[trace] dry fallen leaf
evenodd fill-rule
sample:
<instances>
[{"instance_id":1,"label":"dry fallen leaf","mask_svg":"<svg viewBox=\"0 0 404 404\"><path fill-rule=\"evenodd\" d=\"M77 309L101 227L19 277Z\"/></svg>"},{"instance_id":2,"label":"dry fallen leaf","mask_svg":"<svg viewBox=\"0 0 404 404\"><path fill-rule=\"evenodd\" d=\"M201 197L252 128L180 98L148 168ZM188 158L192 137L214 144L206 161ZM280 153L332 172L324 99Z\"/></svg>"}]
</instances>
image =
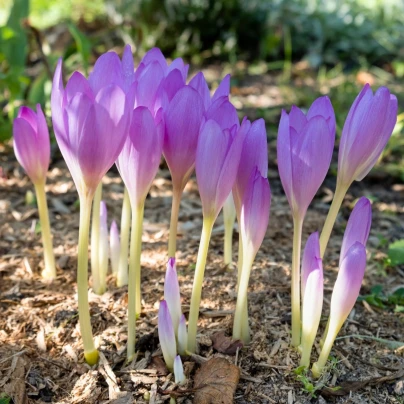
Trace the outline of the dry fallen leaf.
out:
<instances>
[{"instance_id":1,"label":"dry fallen leaf","mask_svg":"<svg viewBox=\"0 0 404 404\"><path fill-rule=\"evenodd\" d=\"M236 366L230 363L226 359L220 358L212 358L201 366L200 370L196 373L195 378L194 388L196 391L194 400L194 404L233 404L233 398L240 376L240 369Z\"/></svg>"},{"instance_id":2,"label":"dry fallen leaf","mask_svg":"<svg viewBox=\"0 0 404 404\"><path fill-rule=\"evenodd\" d=\"M217 332L211 336L211 339L213 343L213 348L217 351L221 353L229 355L233 355L237 353L237 349L241 349L243 347L243 343L239 340L234 340L233 341L231 337L226 336L224 332Z\"/></svg>"}]
</instances>

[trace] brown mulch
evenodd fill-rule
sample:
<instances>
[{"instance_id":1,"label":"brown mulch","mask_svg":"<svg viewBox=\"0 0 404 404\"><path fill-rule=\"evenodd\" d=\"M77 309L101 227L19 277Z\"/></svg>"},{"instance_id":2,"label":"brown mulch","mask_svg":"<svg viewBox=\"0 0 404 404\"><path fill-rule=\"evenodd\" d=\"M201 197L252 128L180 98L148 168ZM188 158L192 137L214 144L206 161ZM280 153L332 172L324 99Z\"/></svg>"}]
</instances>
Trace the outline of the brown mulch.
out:
<instances>
[{"instance_id":1,"label":"brown mulch","mask_svg":"<svg viewBox=\"0 0 404 404\"><path fill-rule=\"evenodd\" d=\"M354 338L348 335L373 336L394 341L404 341L404 313L396 313L390 308L383 310L358 302L340 333L345 338L338 340L332 352L334 360L324 377L318 383L305 376L306 385L294 372L299 363L299 356L288 346L290 329L290 306L291 216L275 167L271 165L269 174L273 195L270 224L263 244L256 258L250 281L249 308L252 339L250 346L221 353L216 350L226 342L223 335L231 335L232 315L235 305L236 268L228 269L223 264L223 224L219 216L211 242L204 284L199 331L200 355L185 359L185 370L190 380L185 386L175 386L172 375L167 372L161 359L156 330L158 304L162 296L167 253L168 230L171 199L169 172L164 168L159 172L146 203L142 262L143 311L137 323L138 355L133 363L125 365L127 287L117 288L110 276L107 291L102 297L89 292L93 332L102 356L100 363L92 369L84 363L78 323L75 279L78 229L77 194L64 163L56 156L50 170L47 190L58 271L58 278L50 284L40 278L42 263L40 235L35 233L35 223L38 219L35 207L25 204L25 195L33 187L18 166L10 149L1 149L0 207L0 391L13 397L15 403L94 403L169 402L170 393L180 402L193 402L198 369L207 358L223 358L240 367L239 381L234 399L236 403L304 403L308 402L369 403L402 403L404 399L404 347L394 350L374 340ZM361 294L368 294L372 285L381 284L387 292L404 283L404 269L384 267L385 249L381 240L391 241L403 237L403 188L392 181L371 177L352 186L337 222L325 259L325 309L327 313L344 228L355 199L363 195L373 198L373 223L368 246L368 266ZM187 186L181 205L177 265L185 313L189 304L201 225L201 206L194 178ZM335 179L328 178L308 212L304 227L304 242L312 231L321 229L332 195ZM114 219L119 222L122 197L122 186L116 171L112 170L104 180L104 198L108 205L109 223ZM270 145L270 161L275 161L274 145ZM320 349L316 344L312 359L316 359ZM237 231L234 237L235 260L237 248Z\"/></svg>"}]
</instances>

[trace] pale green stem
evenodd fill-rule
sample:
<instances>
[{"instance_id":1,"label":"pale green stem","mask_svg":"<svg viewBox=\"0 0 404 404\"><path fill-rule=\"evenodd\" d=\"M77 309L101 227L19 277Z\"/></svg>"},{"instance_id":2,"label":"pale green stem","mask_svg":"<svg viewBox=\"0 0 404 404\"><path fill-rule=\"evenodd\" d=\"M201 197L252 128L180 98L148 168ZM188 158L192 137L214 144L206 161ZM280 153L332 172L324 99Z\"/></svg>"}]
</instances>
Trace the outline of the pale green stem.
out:
<instances>
[{"instance_id":1,"label":"pale green stem","mask_svg":"<svg viewBox=\"0 0 404 404\"><path fill-rule=\"evenodd\" d=\"M140 290L141 272L141 255L142 235L144 208L144 200L137 206L132 206L132 226L130 246L129 276L128 289L128 330L127 353L127 358L128 362L133 359L135 352L136 328L136 319L141 311L141 294Z\"/></svg>"},{"instance_id":2,"label":"pale green stem","mask_svg":"<svg viewBox=\"0 0 404 404\"><path fill-rule=\"evenodd\" d=\"M80 327L84 350L84 357L88 364L93 365L97 363L98 359L98 352L95 348L92 333L91 323L88 299L88 253L89 233L91 210L92 196L89 195L80 197L80 215L79 238L78 246L77 281L78 303L79 319Z\"/></svg>"},{"instance_id":3,"label":"pale green stem","mask_svg":"<svg viewBox=\"0 0 404 404\"><path fill-rule=\"evenodd\" d=\"M322 346L323 348L324 342L326 339L328 333L330 322L330 318L328 318L325 330L324 331L323 335L320 340L319 343L321 348Z\"/></svg>"},{"instance_id":4,"label":"pale green stem","mask_svg":"<svg viewBox=\"0 0 404 404\"><path fill-rule=\"evenodd\" d=\"M318 361L313 364L312 371L314 377L319 378L323 371L329 356L336 337L342 325L332 324L329 328L326 339L322 348Z\"/></svg>"},{"instance_id":5,"label":"pale green stem","mask_svg":"<svg viewBox=\"0 0 404 404\"><path fill-rule=\"evenodd\" d=\"M330 236L335 222L346 193L350 185L341 184L337 178L337 183L335 192L333 200L330 208L320 236L320 254L322 258L323 258Z\"/></svg>"},{"instance_id":6,"label":"pale green stem","mask_svg":"<svg viewBox=\"0 0 404 404\"><path fill-rule=\"evenodd\" d=\"M168 253L169 258L175 258L176 250L177 230L180 205L181 197L182 193L182 189L178 187L174 187L173 190L172 203L171 214L169 234Z\"/></svg>"},{"instance_id":7,"label":"pale green stem","mask_svg":"<svg viewBox=\"0 0 404 404\"><path fill-rule=\"evenodd\" d=\"M254 255L250 251L246 251L243 255L243 264L242 268L240 281L238 289L238 294L235 313L234 319L233 330L233 339L241 339L245 344L249 343L249 332L247 340L243 339L246 337L246 333L245 329L248 328L248 317L247 302L248 286L251 269L254 259Z\"/></svg>"},{"instance_id":8,"label":"pale green stem","mask_svg":"<svg viewBox=\"0 0 404 404\"><path fill-rule=\"evenodd\" d=\"M291 283L291 297L292 319L292 331L291 346L298 347L300 343L301 333L301 318L300 287L300 266L301 246L302 230L303 220L299 218L294 218L293 248L292 260Z\"/></svg>"},{"instance_id":9,"label":"pale green stem","mask_svg":"<svg viewBox=\"0 0 404 404\"><path fill-rule=\"evenodd\" d=\"M35 184L35 189L40 222L41 226L41 231L42 241L44 253L44 269L42 273L43 278L47 279L51 279L56 278L56 272L52 238L49 217L45 188L45 182L41 183Z\"/></svg>"},{"instance_id":10,"label":"pale green stem","mask_svg":"<svg viewBox=\"0 0 404 404\"><path fill-rule=\"evenodd\" d=\"M214 223L214 219L210 218L204 218L200 243L198 253L195 271L191 302L189 315L188 330L188 350L194 354L196 350L196 343L197 325L199 314L199 310L201 298L202 288L207 257L209 244Z\"/></svg>"},{"instance_id":11,"label":"pale green stem","mask_svg":"<svg viewBox=\"0 0 404 404\"><path fill-rule=\"evenodd\" d=\"M238 287L240 282L242 270L243 262L243 247L241 230L239 228L239 236L238 255L238 261L237 266L238 270L237 279L237 287Z\"/></svg>"},{"instance_id":12,"label":"pale green stem","mask_svg":"<svg viewBox=\"0 0 404 404\"><path fill-rule=\"evenodd\" d=\"M302 332L301 345L299 346L299 350L302 354L301 358L300 365L301 366L309 367L311 354L312 349L316 335L317 329L313 330L311 330L308 333Z\"/></svg>"},{"instance_id":13,"label":"pale green stem","mask_svg":"<svg viewBox=\"0 0 404 404\"><path fill-rule=\"evenodd\" d=\"M130 200L127 188L125 187L124 191L124 195L122 209L121 221L120 244L120 253L118 270L117 277L117 286L120 287L128 284L128 264L129 242L130 229L131 217L131 209Z\"/></svg>"},{"instance_id":14,"label":"pale green stem","mask_svg":"<svg viewBox=\"0 0 404 404\"><path fill-rule=\"evenodd\" d=\"M102 194L102 183L101 181L96 190L94 196L92 210L91 233L91 262L92 284L93 291L97 294L103 294L101 283L101 277L99 264L100 234L100 205Z\"/></svg>"}]
</instances>

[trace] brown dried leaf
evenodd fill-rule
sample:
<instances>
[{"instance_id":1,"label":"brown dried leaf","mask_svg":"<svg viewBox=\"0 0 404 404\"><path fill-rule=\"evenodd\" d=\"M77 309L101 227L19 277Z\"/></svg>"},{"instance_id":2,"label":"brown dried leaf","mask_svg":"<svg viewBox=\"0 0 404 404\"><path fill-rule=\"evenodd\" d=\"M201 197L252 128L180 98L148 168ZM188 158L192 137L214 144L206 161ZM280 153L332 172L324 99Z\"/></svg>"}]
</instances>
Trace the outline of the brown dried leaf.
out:
<instances>
[{"instance_id":1,"label":"brown dried leaf","mask_svg":"<svg viewBox=\"0 0 404 404\"><path fill-rule=\"evenodd\" d=\"M194 387L196 391L194 401L195 404L233 404L233 398L240 376L240 369L236 366L230 363L226 359L220 358L212 358L201 366L200 370L196 373Z\"/></svg>"},{"instance_id":2,"label":"brown dried leaf","mask_svg":"<svg viewBox=\"0 0 404 404\"><path fill-rule=\"evenodd\" d=\"M19 403L23 404L27 403L27 397L25 387L25 373L27 364L23 357L16 356L14 357L11 365L10 381L10 383L4 386L4 392L8 394L12 398L15 403Z\"/></svg>"},{"instance_id":3,"label":"brown dried leaf","mask_svg":"<svg viewBox=\"0 0 404 404\"><path fill-rule=\"evenodd\" d=\"M221 353L229 355L233 355L237 353L237 349L241 349L243 347L243 343L239 340L232 340L232 338L225 335L226 334L222 331L216 333L211 336L211 339L213 343L213 348L217 351Z\"/></svg>"}]
</instances>

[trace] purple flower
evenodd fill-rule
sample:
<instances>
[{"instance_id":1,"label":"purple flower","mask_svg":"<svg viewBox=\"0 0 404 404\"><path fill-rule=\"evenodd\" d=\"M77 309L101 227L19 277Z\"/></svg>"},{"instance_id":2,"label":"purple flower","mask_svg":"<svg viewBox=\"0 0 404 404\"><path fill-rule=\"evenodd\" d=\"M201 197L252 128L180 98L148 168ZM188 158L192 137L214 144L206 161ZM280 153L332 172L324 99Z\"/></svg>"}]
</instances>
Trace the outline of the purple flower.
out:
<instances>
[{"instance_id":1,"label":"purple flower","mask_svg":"<svg viewBox=\"0 0 404 404\"><path fill-rule=\"evenodd\" d=\"M235 125L230 129L223 130L215 120L208 120L202 127L197 149L196 162L196 174L203 210L203 214L205 218L209 217L215 220L226 199L230 193L233 185L235 181L239 165L242 147L246 134L250 127L250 122L245 118L239 130Z\"/></svg>"},{"instance_id":2,"label":"purple flower","mask_svg":"<svg viewBox=\"0 0 404 404\"><path fill-rule=\"evenodd\" d=\"M164 299L160 302L160 306L158 316L158 332L160 344L163 353L164 359L168 369L173 370L174 360L177 354L176 345L175 335L171 317L170 314L167 303Z\"/></svg>"},{"instance_id":3,"label":"purple flower","mask_svg":"<svg viewBox=\"0 0 404 404\"><path fill-rule=\"evenodd\" d=\"M124 63L130 63L127 57L122 63L114 52L108 52L98 59L88 80L79 72L75 72L67 82L66 88L63 87L62 74L62 60L59 60L54 76L51 100L53 124L57 141L80 195L93 194L101 179L116 160L126 140L133 100L126 96L127 81L124 73L127 69Z\"/></svg>"},{"instance_id":4,"label":"purple flower","mask_svg":"<svg viewBox=\"0 0 404 404\"><path fill-rule=\"evenodd\" d=\"M293 106L289 115L284 111L282 111L278 134L277 155L278 165L281 181L294 216L303 218L309 205L323 181L329 168L332 155L335 137L335 119L333 109L328 97L322 97L314 102L306 115L298 108Z\"/></svg>"},{"instance_id":5,"label":"purple flower","mask_svg":"<svg viewBox=\"0 0 404 404\"><path fill-rule=\"evenodd\" d=\"M170 258L167 265L164 287L164 298L167 303L170 313L175 333L177 336L181 315L181 302L180 291L174 258Z\"/></svg>"},{"instance_id":6,"label":"purple flower","mask_svg":"<svg viewBox=\"0 0 404 404\"><path fill-rule=\"evenodd\" d=\"M34 184L45 183L50 159L50 142L49 133L45 117L39 104L37 104L37 114L29 108L24 106L20 108L18 115L13 124L14 151L17 159L20 164L24 169Z\"/></svg>"},{"instance_id":7,"label":"purple flower","mask_svg":"<svg viewBox=\"0 0 404 404\"><path fill-rule=\"evenodd\" d=\"M340 266L350 248L355 242L359 242L365 246L370 232L372 217L372 210L370 201L365 197L361 197L356 204L350 215L344 235L340 255Z\"/></svg>"},{"instance_id":8,"label":"purple flower","mask_svg":"<svg viewBox=\"0 0 404 404\"><path fill-rule=\"evenodd\" d=\"M305 293L305 289L308 277L312 271L319 269L323 271L322 265L322 261L320 253L319 234L316 232L311 234L307 240L303 254L301 274L301 294L304 299Z\"/></svg>"},{"instance_id":9,"label":"purple flower","mask_svg":"<svg viewBox=\"0 0 404 404\"><path fill-rule=\"evenodd\" d=\"M164 130L164 126L161 109L154 118L152 114L146 107L137 107L132 114L132 121L129 130L128 136L121 152L116 162L118 169L127 188L133 206L138 205L145 199L158 170L162 153Z\"/></svg>"},{"instance_id":10,"label":"purple flower","mask_svg":"<svg viewBox=\"0 0 404 404\"><path fill-rule=\"evenodd\" d=\"M257 168L255 168L251 175L244 194L241 211L241 219L240 223L242 235L242 240L248 245L255 257L255 255L260 247L265 235L268 226L270 207L271 193L269 184L267 178L263 177Z\"/></svg>"},{"instance_id":11,"label":"purple flower","mask_svg":"<svg viewBox=\"0 0 404 404\"><path fill-rule=\"evenodd\" d=\"M377 161L389 139L396 123L397 117L397 98L385 87L379 88L374 95L368 83L363 89L355 100L348 114L343 129L340 142L338 164L338 180L347 187L355 180L360 181L365 177Z\"/></svg>"},{"instance_id":12,"label":"purple flower","mask_svg":"<svg viewBox=\"0 0 404 404\"><path fill-rule=\"evenodd\" d=\"M111 225L110 230L110 258L112 270L112 271L115 276L118 272L120 255L120 237L118 227L116 221L114 220Z\"/></svg>"},{"instance_id":13,"label":"purple flower","mask_svg":"<svg viewBox=\"0 0 404 404\"><path fill-rule=\"evenodd\" d=\"M248 182L255 167L257 167L262 177L267 178L268 166L267 133L266 135L265 121L262 119L258 119L252 123L250 128L245 138L243 146L240 160L242 163L239 167L235 183L233 189L233 195L237 213L240 217L241 205Z\"/></svg>"},{"instance_id":14,"label":"purple flower","mask_svg":"<svg viewBox=\"0 0 404 404\"><path fill-rule=\"evenodd\" d=\"M349 249L342 261L334 287L331 300L330 317L330 328L332 323L337 324L339 329L347 318L355 303L359 294L360 289L364 275L366 266L366 248L359 242L355 242Z\"/></svg>"},{"instance_id":15,"label":"purple flower","mask_svg":"<svg viewBox=\"0 0 404 404\"><path fill-rule=\"evenodd\" d=\"M198 142L199 133L204 111L203 102L198 92L189 86L185 86L178 91L173 98L164 112L165 120L165 131L163 153L171 173L174 190L182 190L185 186L195 166L196 151Z\"/></svg>"}]
</instances>

